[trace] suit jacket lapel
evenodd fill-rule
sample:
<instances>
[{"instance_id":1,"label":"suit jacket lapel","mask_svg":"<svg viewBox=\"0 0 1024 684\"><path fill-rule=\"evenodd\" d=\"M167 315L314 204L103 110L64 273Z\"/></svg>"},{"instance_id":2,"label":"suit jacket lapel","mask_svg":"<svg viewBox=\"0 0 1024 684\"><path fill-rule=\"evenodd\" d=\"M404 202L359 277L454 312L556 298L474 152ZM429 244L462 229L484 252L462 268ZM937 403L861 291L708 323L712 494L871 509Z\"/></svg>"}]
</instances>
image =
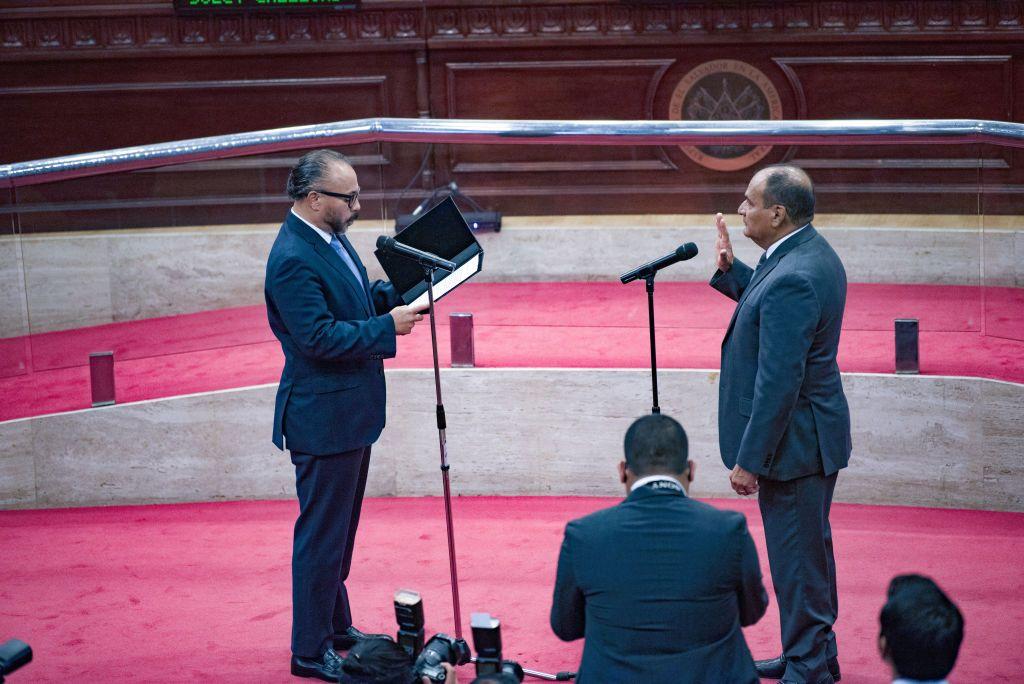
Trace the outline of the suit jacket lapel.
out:
<instances>
[{"instance_id":1,"label":"suit jacket lapel","mask_svg":"<svg viewBox=\"0 0 1024 684\"><path fill-rule=\"evenodd\" d=\"M759 284L778 264L784 256L797 247L814 238L818 234L813 226L809 224L806 229L781 244L766 261L761 267L757 268L736 305L722 343L724 345L732 330L739 311L741 307L755 286Z\"/></svg>"},{"instance_id":2,"label":"suit jacket lapel","mask_svg":"<svg viewBox=\"0 0 1024 684\"><path fill-rule=\"evenodd\" d=\"M346 235L338 235L341 243L360 272L362 283L363 292L369 306L372 316L373 310L373 303L371 298L367 272L359 257Z\"/></svg>"},{"instance_id":3,"label":"suit jacket lapel","mask_svg":"<svg viewBox=\"0 0 1024 684\"><path fill-rule=\"evenodd\" d=\"M361 302L366 313L372 316L373 312L369 307L366 290L361 289L351 270L341 261L341 257L318 235L298 218L289 213L288 220L297 234L310 243L315 252L336 272L341 276L357 301ZM354 259L356 264L361 266L359 259ZM343 244L348 241L342 236Z\"/></svg>"}]
</instances>

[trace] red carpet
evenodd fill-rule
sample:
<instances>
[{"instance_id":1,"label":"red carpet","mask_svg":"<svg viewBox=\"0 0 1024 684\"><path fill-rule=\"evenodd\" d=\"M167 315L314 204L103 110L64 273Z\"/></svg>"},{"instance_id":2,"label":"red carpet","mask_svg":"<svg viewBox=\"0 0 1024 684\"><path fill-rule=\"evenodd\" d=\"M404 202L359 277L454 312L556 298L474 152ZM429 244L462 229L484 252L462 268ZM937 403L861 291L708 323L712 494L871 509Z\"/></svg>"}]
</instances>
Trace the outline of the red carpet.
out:
<instances>
[{"instance_id":1,"label":"red carpet","mask_svg":"<svg viewBox=\"0 0 1024 684\"><path fill-rule=\"evenodd\" d=\"M64 681L106 682L111 681L291 681L287 671L290 618L290 533L297 505L288 501L0 512L0 639L19 637L34 646L35 661L10 677L11 682ZM952 596L966 616L966 638L951 682L1024 682L1020 637L1024 616L1024 514L883 507L837 504L833 510L841 607L837 629L844 679L849 684L881 684L891 681L876 652L877 617L888 581L894 574L915 571L933 576ZM614 502L608 498L456 498L454 506L464 630L472 611L489 611L502 619L505 655L535 669L552 671L576 668L582 643L561 644L546 624L559 545L565 521ZM360 628L394 633L392 594L396 588L414 588L424 596L429 633L453 631L442 502L437 498L375 499L366 501L350 588ZM778 618L773 598L767 616L745 633L756 658L778 653ZM760 518L754 501L714 501L716 505L745 512L759 548L763 571L768 580ZM462 682L472 679L469 666L462 670Z\"/></svg>"},{"instance_id":2,"label":"red carpet","mask_svg":"<svg viewBox=\"0 0 1024 684\"><path fill-rule=\"evenodd\" d=\"M3 340L0 346L0 421L89 407L88 353L114 350L118 402L125 402L276 382L284 359L270 332L262 305L98 326ZM648 367L646 295L643 284L591 283L469 283L439 303L439 339L442 364L449 364L447 316L454 310L474 313L477 365L489 367ZM977 376L1024 383L1024 289L855 284L850 289L839 361L843 371L887 373L893 370L893 318L908 317L921 319L921 367L924 374ZM656 287L659 366L665 368L718 368L721 339L734 305L704 283L663 283ZM390 367L425 368L431 365L429 327L422 324L411 337L401 340L398 358L388 362Z\"/></svg>"}]
</instances>

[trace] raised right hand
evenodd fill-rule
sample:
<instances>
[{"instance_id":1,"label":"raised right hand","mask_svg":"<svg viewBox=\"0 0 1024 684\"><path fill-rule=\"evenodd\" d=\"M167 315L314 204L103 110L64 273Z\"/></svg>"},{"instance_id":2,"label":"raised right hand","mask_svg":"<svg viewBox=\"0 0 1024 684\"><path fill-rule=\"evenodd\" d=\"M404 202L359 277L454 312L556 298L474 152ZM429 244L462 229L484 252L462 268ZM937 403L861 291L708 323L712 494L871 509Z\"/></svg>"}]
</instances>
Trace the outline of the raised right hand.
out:
<instances>
[{"instance_id":1,"label":"raised right hand","mask_svg":"<svg viewBox=\"0 0 1024 684\"><path fill-rule=\"evenodd\" d=\"M717 213L715 218L717 230L716 247L717 260L716 263L718 269L724 273L730 270L734 259L733 250L727 228L722 213Z\"/></svg>"},{"instance_id":2,"label":"raised right hand","mask_svg":"<svg viewBox=\"0 0 1024 684\"><path fill-rule=\"evenodd\" d=\"M423 320L422 312L423 308L414 309L409 306L397 306L389 312L394 319L396 335L405 335L411 332L416 322Z\"/></svg>"}]
</instances>

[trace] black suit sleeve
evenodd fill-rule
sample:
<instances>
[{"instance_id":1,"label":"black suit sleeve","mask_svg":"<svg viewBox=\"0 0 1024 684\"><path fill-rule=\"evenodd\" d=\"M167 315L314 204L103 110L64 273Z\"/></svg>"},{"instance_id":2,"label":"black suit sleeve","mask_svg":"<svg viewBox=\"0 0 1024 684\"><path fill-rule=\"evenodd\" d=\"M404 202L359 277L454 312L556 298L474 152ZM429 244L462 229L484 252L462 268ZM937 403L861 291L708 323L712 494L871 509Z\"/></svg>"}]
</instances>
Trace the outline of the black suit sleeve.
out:
<instances>
[{"instance_id":1,"label":"black suit sleeve","mask_svg":"<svg viewBox=\"0 0 1024 684\"><path fill-rule=\"evenodd\" d=\"M386 314L363 320L337 320L328 307L320 278L308 264L297 258L283 260L268 277L267 286L279 315L298 350L306 357L321 360L364 360L374 358L390 358L396 355L396 341L394 319Z\"/></svg>"},{"instance_id":2,"label":"black suit sleeve","mask_svg":"<svg viewBox=\"0 0 1024 684\"><path fill-rule=\"evenodd\" d=\"M736 589L740 616L740 624L745 627L754 624L765 614L769 599L763 583L756 548L747 527L745 518L741 516L734 535L738 555L739 575Z\"/></svg>"},{"instance_id":3,"label":"black suit sleeve","mask_svg":"<svg viewBox=\"0 0 1024 684\"><path fill-rule=\"evenodd\" d=\"M396 288L389 282L378 280L370 283L370 294L376 313L380 315L388 313L394 308L403 304L403 302Z\"/></svg>"},{"instance_id":4,"label":"black suit sleeve","mask_svg":"<svg viewBox=\"0 0 1024 684\"><path fill-rule=\"evenodd\" d=\"M585 598L581 589L578 585L573 566L572 547L572 522L567 526L559 557L550 623L555 634L564 641L572 641L583 637L585 629Z\"/></svg>"}]
</instances>

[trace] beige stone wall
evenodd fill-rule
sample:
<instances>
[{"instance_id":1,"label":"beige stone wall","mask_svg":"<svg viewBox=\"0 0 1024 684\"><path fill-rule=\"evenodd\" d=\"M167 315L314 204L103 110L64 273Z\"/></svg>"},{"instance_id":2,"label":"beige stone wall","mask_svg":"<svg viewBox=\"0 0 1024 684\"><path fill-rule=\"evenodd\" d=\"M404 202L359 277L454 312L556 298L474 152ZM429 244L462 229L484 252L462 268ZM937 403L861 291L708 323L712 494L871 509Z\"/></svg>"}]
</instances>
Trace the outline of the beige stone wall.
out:
<instances>
[{"instance_id":1,"label":"beige stone wall","mask_svg":"<svg viewBox=\"0 0 1024 684\"><path fill-rule=\"evenodd\" d=\"M0 338L21 336L27 333L28 326L24 282L24 276L20 251L22 244L11 238L0 238Z\"/></svg>"},{"instance_id":2,"label":"beige stone wall","mask_svg":"<svg viewBox=\"0 0 1024 684\"><path fill-rule=\"evenodd\" d=\"M6 285L0 298L0 322L17 315L19 295L6 286L22 266L28 285L28 305L33 331L38 332L261 303L265 262L278 228L274 225L60 234L20 238L23 265L0 238L0 276ZM661 280L705 281L713 270L714 233L708 216L507 217L502 232L478 235L486 253L480 281L615 280L619 273L670 252L682 242L696 242L702 253L697 258L663 271ZM984 284L1024 287L1024 220L1016 217L985 218L965 216L927 217L822 215L817 223L843 259L851 282L958 284ZM349 233L373 278L383 276L372 254L377 236L390 231L388 223L365 221ZM729 217L739 258L755 263L760 249L741 236L742 224L737 217Z\"/></svg>"},{"instance_id":3,"label":"beige stone wall","mask_svg":"<svg viewBox=\"0 0 1024 684\"><path fill-rule=\"evenodd\" d=\"M275 386L263 386L138 403L0 423L0 506L10 508L294 497L293 471L287 456L269 443ZM621 490L614 473L626 427L650 408L649 371L638 370L544 369L445 369L441 374L449 427L447 432L453 494L558 495L618 495ZM846 374L843 382L852 407L854 454L851 466L841 474L835 499L850 502L1024 511L1024 385L969 378ZM389 424L374 450L368 496L440 495L441 489L432 374L429 370L389 370ZM733 496L718 455L716 421L717 371L665 370L658 373L662 411L681 420L690 435L691 456L698 464L694 494L703 497Z\"/></svg>"}]
</instances>

